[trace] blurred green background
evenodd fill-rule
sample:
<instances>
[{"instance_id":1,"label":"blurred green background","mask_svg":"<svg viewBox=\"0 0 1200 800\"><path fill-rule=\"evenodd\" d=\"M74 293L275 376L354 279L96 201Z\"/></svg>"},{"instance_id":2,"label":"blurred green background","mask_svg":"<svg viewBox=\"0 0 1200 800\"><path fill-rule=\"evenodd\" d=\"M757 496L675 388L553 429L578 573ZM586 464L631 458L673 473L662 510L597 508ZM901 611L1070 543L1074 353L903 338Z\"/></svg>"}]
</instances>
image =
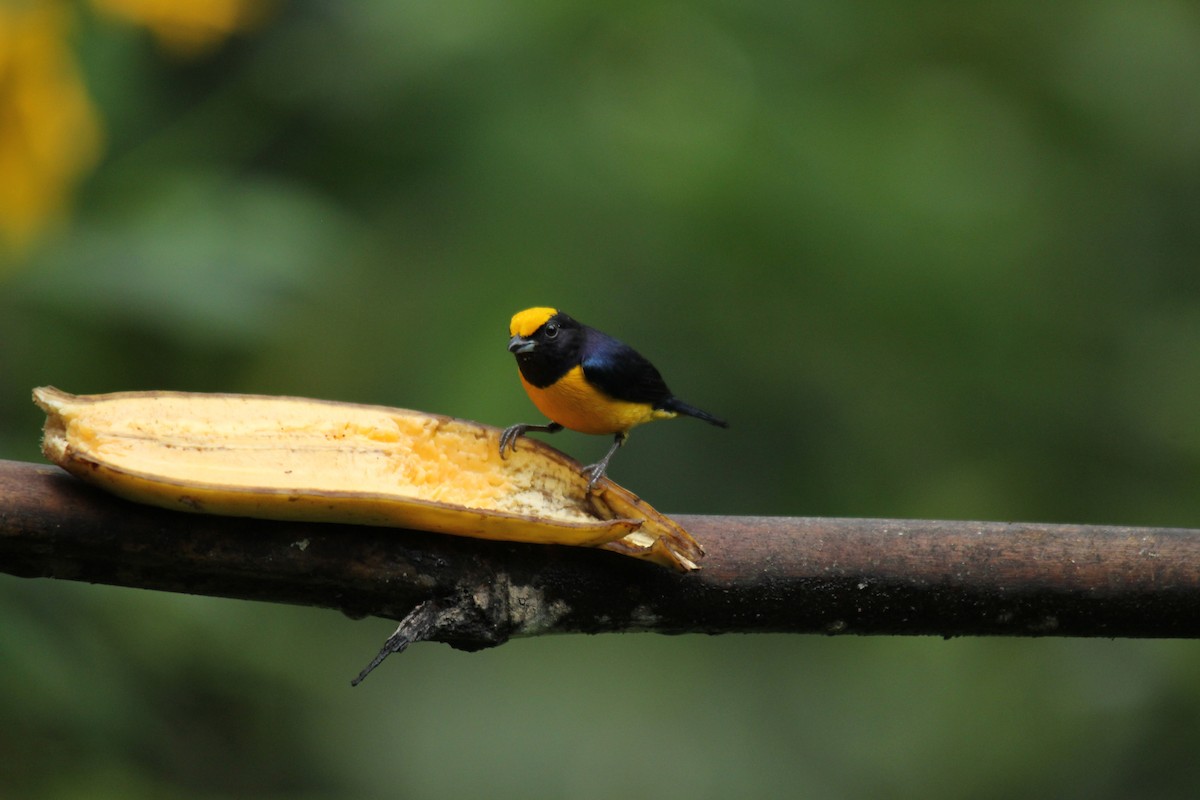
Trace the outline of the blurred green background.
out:
<instances>
[{"instance_id":1,"label":"blurred green background","mask_svg":"<svg viewBox=\"0 0 1200 800\"><path fill-rule=\"evenodd\" d=\"M961 518L1200 526L1200 9L1180 0L981 4L784 2L488 3L11 0L0 6L0 457L37 461L41 416L28 397L42 383L81 393L154 388L292 394L419 408L499 425L538 420L505 350L508 316L527 305L553 304L630 342L657 363L680 396L733 421L729 432L686 421L644 428L614 462L612 475L667 512ZM537 639L471 655L425 644L389 661L357 690L347 685L393 628L386 620L349 621L337 613L0 576L0 796L33 798L636 797L1192 798L1200 776L1200 652L1192 642L612 636ZM554 443L586 462L602 455L608 440L562 433Z\"/></svg>"}]
</instances>

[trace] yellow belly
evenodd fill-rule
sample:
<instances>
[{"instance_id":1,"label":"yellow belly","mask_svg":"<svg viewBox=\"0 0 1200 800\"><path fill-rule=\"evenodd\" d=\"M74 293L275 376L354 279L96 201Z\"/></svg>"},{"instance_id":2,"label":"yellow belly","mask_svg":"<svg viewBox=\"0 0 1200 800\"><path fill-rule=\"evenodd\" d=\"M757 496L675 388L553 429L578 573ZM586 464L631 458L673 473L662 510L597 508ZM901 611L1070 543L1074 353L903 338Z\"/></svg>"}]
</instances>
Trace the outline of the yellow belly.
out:
<instances>
[{"instance_id":1,"label":"yellow belly","mask_svg":"<svg viewBox=\"0 0 1200 800\"><path fill-rule=\"evenodd\" d=\"M576 366L551 386L544 388L533 386L521 375L522 384L536 407L551 420L573 430L589 434L613 434L653 420L671 418L677 415L673 412L654 409L650 404L622 401L611 398L589 385L583 375L582 366Z\"/></svg>"}]
</instances>

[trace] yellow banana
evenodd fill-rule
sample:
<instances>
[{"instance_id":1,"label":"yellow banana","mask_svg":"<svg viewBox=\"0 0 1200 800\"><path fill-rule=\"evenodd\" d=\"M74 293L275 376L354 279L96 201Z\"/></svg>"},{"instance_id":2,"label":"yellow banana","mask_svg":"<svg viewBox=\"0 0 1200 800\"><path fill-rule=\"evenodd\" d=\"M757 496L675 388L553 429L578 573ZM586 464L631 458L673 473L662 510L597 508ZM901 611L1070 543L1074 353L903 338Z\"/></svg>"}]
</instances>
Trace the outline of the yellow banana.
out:
<instances>
[{"instance_id":1,"label":"yellow banana","mask_svg":"<svg viewBox=\"0 0 1200 800\"><path fill-rule=\"evenodd\" d=\"M544 443L522 438L518 450L502 460L499 455L499 429L468 421L402 409L288 397L167 392L134 392L78 396L44 386L34 390L34 400L47 414L42 450L49 459L75 475L127 499L177 510L274 519L339 522L412 528L487 539L600 547L686 571L695 569L704 549L682 528L625 489L606 479L590 494L579 464Z\"/></svg>"}]
</instances>

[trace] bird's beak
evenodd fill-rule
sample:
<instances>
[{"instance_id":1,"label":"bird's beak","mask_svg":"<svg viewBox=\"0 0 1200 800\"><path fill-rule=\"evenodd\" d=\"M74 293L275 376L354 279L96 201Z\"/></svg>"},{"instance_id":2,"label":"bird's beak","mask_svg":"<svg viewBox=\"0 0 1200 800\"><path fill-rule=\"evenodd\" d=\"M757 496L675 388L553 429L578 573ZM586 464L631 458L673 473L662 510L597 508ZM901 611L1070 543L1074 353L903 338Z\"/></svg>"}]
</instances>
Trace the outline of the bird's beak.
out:
<instances>
[{"instance_id":1,"label":"bird's beak","mask_svg":"<svg viewBox=\"0 0 1200 800\"><path fill-rule=\"evenodd\" d=\"M534 340L515 335L510 340L508 346L509 353L520 354L530 352L535 349L536 344Z\"/></svg>"}]
</instances>

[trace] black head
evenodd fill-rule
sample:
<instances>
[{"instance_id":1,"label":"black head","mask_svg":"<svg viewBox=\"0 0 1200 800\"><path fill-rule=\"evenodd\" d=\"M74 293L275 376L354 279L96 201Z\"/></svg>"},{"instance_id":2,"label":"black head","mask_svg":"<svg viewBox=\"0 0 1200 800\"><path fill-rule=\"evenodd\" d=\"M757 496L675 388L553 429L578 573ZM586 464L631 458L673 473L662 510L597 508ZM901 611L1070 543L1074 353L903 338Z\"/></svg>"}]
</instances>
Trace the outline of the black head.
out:
<instances>
[{"instance_id":1,"label":"black head","mask_svg":"<svg viewBox=\"0 0 1200 800\"><path fill-rule=\"evenodd\" d=\"M525 310L515 315L510 325L511 338L507 348L515 355L522 374L529 383L539 387L549 386L580 362L580 355L584 342L585 327L570 316L555 309L538 307Z\"/></svg>"}]
</instances>

